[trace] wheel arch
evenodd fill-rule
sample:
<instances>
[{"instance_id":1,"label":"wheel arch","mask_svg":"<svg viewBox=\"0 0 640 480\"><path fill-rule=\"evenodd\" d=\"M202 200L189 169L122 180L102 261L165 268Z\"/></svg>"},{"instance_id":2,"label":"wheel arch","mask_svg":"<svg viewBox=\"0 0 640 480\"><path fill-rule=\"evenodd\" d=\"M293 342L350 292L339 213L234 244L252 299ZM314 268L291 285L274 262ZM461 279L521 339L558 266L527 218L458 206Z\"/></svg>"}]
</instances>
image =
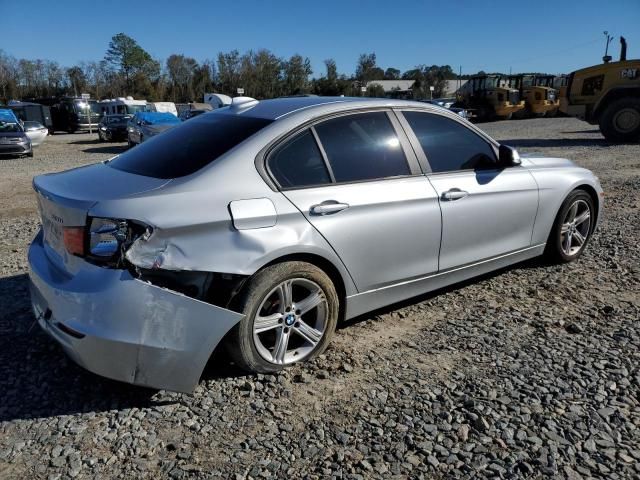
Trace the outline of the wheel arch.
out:
<instances>
[{"instance_id":1,"label":"wheel arch","mask_svg":"<svg viewBox=\"0 0 640 480\"><path fill-rule=\"evenodd\" d=\"M606 92L595 106L593 113L594 118L599 118L609 104L614 101L628 96L640 98L640 86L634 86L622 87L614 87Z\"/></svg>"},{"instance_id":2,"label":"wheel arch","mask_svg":"<svg viewBox=\"0 0 640 480\"><path fill-rule=\"evenodd\" d=\"M574 191L581 190L586 192L591 198L594 204L595 210L595 221L593 222L594 228L598 223L600 211L601 202L598 194L595 188L587 183L583 183L574 187L569 194Z\"/></svg>"},{"instance_id":3,"label":"wheel arch","mask_svg":"<svg viewBox=\"0 0 640 480\"><path fill-rule=\"evenodd\" d=\"M305 252L293 253L284 255L274 259L263 265L252 275L252 277L265 268L280 263L295 261L305 262L313 265L321 269L324 273L328 275L335 287L339 300L339 322L344 319L347 293L345 280L339 269L328 259L318 254Z\"/></svg>"}]
</instances>

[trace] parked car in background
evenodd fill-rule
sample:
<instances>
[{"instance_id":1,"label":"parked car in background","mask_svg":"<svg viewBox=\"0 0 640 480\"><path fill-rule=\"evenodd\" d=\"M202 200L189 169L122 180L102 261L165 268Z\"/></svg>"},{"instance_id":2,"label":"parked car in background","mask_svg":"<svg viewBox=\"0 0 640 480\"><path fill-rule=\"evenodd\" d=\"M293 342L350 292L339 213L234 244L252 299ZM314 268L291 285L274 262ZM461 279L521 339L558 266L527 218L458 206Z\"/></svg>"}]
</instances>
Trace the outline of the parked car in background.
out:
<instances>
[{"instance_id":1,"label":"parked car in background","mask_svg":"<svg viewBox=\"0 0 640 480\"><path fill-rule=\"evenodd\" d=\"M421 102L431 104L439 107L444 108L456 114L465 119L470 120L472 117L467 109L460 108L448 106L447 108L444 103L437 100L418 100ZM450 106L453 103L449 103Z\"/></svg>"},{"instance_id":2,"label":"parked car in background","mask_svg":"<svg viewBox=\"0 0 640 480\"><path fill-rule=\"evenodd\" d=\"M49 133L47 128L39 122L31 121L23 121L23 127L27 136L28 136L31 141L32 146L38 146L43 143Z\"/></svg>"},{"instance_id":3,"label":"parked car in background","mask_svg":"<svg viewBox=\"0 0 640 480\"><path fill-rule=\"evenodd\" d=\"M570 262L580 258L600 219L603 192L595 175L564 158L520 157L515 150L496 141L469 122L441 107L401 100L328 97L300 97L260 101L237 97L232 105L195 118L111 160L60 173L37 176L33 182L43 222L29 250L32 306L39 324L83 367L107 377L156 388L190 392L222 339L238 367L266 374L317 356L327 347L338 322L543 254L551 261Z\"/></svg>"},{"instance_id":4,"label":"parked car in background","mask_svg":"<svg viewBox=\"0 0 640 480\"><path fill-rule=\"evenodd\" d=\"M213 108L210 104L206 103L190 103L188 109L183 109L179 117L183 121L190 119L207 112L213 110Z\"/></svg>"},{"instance_id":5,"label":"parked car in background","mask_svg":"<svg viewBox=\"0 0 640 480\"><path fill-rule=\"evenodd\" d=\"M437 98L432 100L433 103L444 107L448 109L455 103L456 103L456 99L457 98L454 97L450 98Z\"/></svg>"},{"instance_id":6,"label":"parked car in background","mask_svg":"<svg viewBox=\"0 0 640 480\"><path fill-rule=\"evenodd\" d=\"M130 115L124 115L116 114L114 115L105 115L98 126L98 135L100 141L126 141L128 134L128 120L133 117Z\"/></svg>"},{"instance_id":7,"label":"parked car in background","mask_svg":"<svg viewBox=\"0 0 640 480\"><path fill-rule=\"evenodd\" d=\"M146 140L163 132L172 128L181 123L181 120L173 114L164 112L139 112L129 119L127 128L128 134L127 138L129 147L142 143Z\"/></svg>"},{"instance_id":8,"label":"parked car in background","mask_svg":"<svg viewBox=\"0 0 640 480\"><path fill-rule=\"evenodd\" d=\"M25 132L23 127L12 110L4 108L0 110L0 155L5 156L25 156L32 157L33 153L31 141Z\"/></svg>"}]
</instances>

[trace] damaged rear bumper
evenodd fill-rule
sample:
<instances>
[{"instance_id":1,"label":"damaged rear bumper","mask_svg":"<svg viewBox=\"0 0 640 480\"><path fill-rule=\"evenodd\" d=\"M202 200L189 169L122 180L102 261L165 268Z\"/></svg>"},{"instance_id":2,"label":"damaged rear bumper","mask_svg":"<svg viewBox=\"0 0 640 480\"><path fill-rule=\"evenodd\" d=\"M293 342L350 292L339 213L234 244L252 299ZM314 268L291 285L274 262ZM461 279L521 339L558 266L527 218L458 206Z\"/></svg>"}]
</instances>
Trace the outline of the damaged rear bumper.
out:
<instances>
[{"instance_id":1,"label":"damaged rear bumper","mask_svg":"<svg viewBox=\"0 0 640 480\"><path fill-rule=\"evenodd\" d=\"M210 355L227 332L243 318L242 314L209 304L133 278L128 271L103 268L88 264L73 276L54 265L47 257L40 232L30 247L29 254L32 305L40 326L62 345L67 354L82 367L102 376L142 386L190 393L197 384Z\"/></svg>"}]
</instances>

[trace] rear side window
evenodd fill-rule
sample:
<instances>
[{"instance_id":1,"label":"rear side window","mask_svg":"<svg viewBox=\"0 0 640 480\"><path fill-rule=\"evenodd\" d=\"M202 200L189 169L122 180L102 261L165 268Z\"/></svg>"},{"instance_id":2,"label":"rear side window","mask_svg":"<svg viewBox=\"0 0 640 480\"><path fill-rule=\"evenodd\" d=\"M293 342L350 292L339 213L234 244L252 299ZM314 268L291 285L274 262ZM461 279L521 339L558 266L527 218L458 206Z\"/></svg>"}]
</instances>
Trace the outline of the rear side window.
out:
<instances>
[{"instance_id":1,"label":"rear side window","mask_svg":"<svg viewBox=\"0 0 640 480\"><path fill-rule=\"evenodd\" d=\"M329 120L316 125L315 129L327 155L330 165L335 177L336 182L346 182L409 175L410 171L406 158L394 129L386 113L381 111L343 116Z\"/></svg>"},{"instance_id":2,"label":"rear side window","mask_svg":"<svg viewBox=\"0 0 640 480\"><path fill-rule=\"evenodd\" d=\"M330 183L331 180L322 156L314 138L310 131L306 130L276 149L270 156L268 163L271 172L282 188L313 186Z\"/></svg>"},{"instance_id":3,"label":"rear side window","mask_svg":"<svg viewBox=\"0 0 640 480\"><path fill-rule=\"evenodd\" d=\"M200 116L150 139L112 160L108 165L114 168L131 173L163 179L182 177L193 173L214 161L228 151L271 123L272 120L223 114L214 113Z\"/></svg>"},{"instance_id":4,"label":"rear side window","mask_svg":"<svg viewBox=\"0 0 640 480\"><path fill-rule=\"evenodd\" d=\"M433 173L471 169L495 168L497 162L494 150L488 142L470 129L451 119L435 114L411 111L405 111L403 114L416 136L428 160Z\"/></svg>"}]
</instances>

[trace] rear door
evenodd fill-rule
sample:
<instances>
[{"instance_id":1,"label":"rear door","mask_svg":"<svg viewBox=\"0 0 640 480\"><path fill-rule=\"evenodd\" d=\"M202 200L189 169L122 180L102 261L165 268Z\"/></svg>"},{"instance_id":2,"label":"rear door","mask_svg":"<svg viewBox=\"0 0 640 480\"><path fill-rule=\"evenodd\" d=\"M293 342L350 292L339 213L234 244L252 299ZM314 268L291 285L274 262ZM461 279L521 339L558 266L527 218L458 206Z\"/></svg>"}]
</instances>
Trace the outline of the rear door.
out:
<instances>
[{"instance_id":1,"label":"rear door","mask_svg":"<svg viewBox=\"0 0 640 480\"><path fill-rule=\"evenodd\" d=\"M438 114L420 111L403 111L401 120L426 156L430 172L427 176L438 195L442 212L442 240L439 263L440 270L455 268L527 248L531 246L532 233L538 205L538 190L536 182L528 170L520 166L501 168L498 164L495 150L488 140L461 122Z\"/></svg>"},{"instance_id":2,"label":"rear door","mask_svg":"<svg viewBox=\"0 0 640 480\"><path fill-rule=\"evenodd\" d=\"M322 121L298 133L275 149L269 156L267 164L271 174L280 185L284 193L326 239L344 262L360 292L382 287L437 271L441 224L440 210L436 192L421 172L405 136L399 133L397 121L391 112L374 111L344 115Z\"/></svg>"}]
</instances>

